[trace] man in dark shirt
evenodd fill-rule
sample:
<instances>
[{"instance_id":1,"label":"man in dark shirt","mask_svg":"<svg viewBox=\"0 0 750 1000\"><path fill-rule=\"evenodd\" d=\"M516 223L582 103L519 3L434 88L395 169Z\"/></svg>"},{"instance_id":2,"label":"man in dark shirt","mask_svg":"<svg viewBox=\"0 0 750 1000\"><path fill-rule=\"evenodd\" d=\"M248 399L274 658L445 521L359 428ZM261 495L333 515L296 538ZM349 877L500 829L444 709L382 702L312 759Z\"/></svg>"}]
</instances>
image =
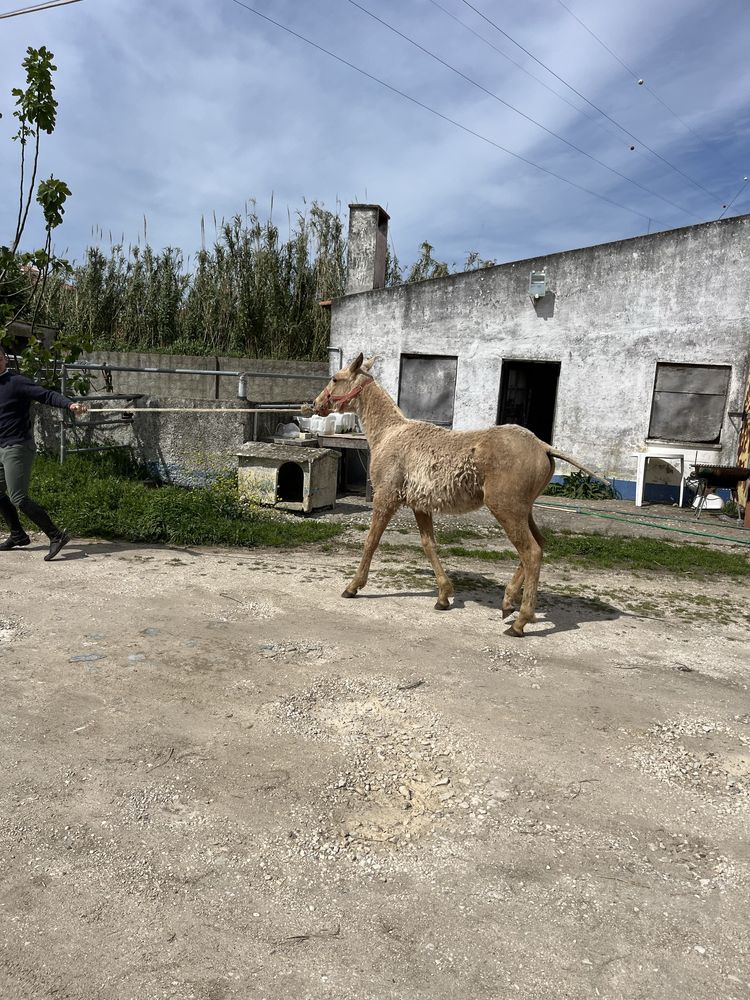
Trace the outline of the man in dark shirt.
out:
<instances>
[{"instance_id":1,"label":"man in dark shirt","mask_svg":"<svg viewBox=\"0 0 750 1000\"><path fill-rule=\"evenodd\" d=\"M0 552L30 544L30 539L20 523L19 510L49 537L49 552L44 556L45 561L51 560L70 539L67 533L53 522L44 508L29 498L28 491L35 452L30 406L33 401L78 413L86 412L87 406L83 403L77 403L54 391L43 388L24 376L7 370L8 359L4 348L0 344L0 513L8 525L11 534L0 546Z\"/></svg>"}]
</instances>

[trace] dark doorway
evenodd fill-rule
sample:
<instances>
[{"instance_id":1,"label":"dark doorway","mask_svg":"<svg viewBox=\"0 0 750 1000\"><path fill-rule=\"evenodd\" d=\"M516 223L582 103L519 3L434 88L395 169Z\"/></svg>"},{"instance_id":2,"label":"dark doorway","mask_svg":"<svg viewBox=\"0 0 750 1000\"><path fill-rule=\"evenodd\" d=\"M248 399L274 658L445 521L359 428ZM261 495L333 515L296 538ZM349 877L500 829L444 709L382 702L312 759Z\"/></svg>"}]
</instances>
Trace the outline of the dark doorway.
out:
<instances>
[{"instance_id":1,"label":"dark doorway","mask_svg":"<svg viewBox=\"0 0 750 1000\"><path fill-rule=\"evenodd\" d=\"M557 387L561 363L550 362L503 361L497 419L498 424L517 424L527 428L543 441L551 444L555 414Z\"/></svg>"},{"instance_id":2,"label":"dark doorway","mask_svg":"<svg viewBox=\"0 0 750 1000\"><path fill-rule=\"evenodd\" d=\"M303 497L304 474L301 466L292 462L286 462L279 467L277 479L277 499L286 502L303 502Z\"/></svg>"}]
</instances>

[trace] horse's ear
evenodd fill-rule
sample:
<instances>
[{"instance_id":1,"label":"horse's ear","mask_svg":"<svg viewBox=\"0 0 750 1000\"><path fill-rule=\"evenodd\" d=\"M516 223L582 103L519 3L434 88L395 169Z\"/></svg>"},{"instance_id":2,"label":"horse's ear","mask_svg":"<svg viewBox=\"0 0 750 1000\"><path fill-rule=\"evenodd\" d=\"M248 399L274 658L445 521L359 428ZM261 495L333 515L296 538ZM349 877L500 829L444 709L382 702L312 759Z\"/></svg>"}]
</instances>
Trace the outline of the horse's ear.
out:
<instances>
[{"instance_id":1,"label":"horse's ear","mask_svg":"<svg viewBox=\"0 0 750 1000\"><path fill-rule=\"evenodd\" d=\"M370 358L363 363L361 367L364 372L369 372L375 362L380 359L375 355Z\"/></svg>"},{"instance_id":2,"label":"horse's ear","mask_svg":"<svg viewBox=\"0 0 750 1000\"><path fill-rule=\"evenodd\" d=\"M353 374L358 373L362 366L363 362L363 353L360 352L356 359L350 363L349 367L349 371Z\"/></svg>"}]
</instances>

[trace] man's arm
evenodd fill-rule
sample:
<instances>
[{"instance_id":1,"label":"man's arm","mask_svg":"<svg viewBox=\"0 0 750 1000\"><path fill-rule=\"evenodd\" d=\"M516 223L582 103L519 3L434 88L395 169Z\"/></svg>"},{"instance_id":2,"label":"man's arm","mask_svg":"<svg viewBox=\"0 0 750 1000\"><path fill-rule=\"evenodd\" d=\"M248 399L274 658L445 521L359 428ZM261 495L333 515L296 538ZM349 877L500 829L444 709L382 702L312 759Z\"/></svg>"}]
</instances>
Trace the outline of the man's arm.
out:
<instances>
[{"instance_id":1,"label":"man's arm","mask_svg":"<svg viewBox=\"0 0 750 1000\"><path fill-rule=\"evenodd\" d=\"M16 376L16 388L18 393L26 398L54 407L62 409L69 409L75 412L85 412L87 408L85 404L74 402L56 391L42 387L24 376Z\"/></svg>"}]
</instances>

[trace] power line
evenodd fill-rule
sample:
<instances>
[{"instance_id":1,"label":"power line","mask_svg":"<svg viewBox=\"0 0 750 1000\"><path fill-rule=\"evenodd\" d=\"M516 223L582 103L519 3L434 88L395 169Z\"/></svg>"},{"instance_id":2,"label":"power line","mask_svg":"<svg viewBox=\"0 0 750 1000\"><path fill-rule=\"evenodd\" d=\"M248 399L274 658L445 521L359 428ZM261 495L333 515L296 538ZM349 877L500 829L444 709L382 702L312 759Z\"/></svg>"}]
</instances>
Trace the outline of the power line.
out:
<instances>
[{"instance_id":1,"label":"power line","mask_svg":"<svg viewBox=\"0 0 750 1000\"><path fill-rule=\"evenodd\" d=\"M717 151L687 122L681 117L633 70L576 14L571 10L563 0L556 0L568 13L572 17L616 60L637 83L650 93L652 97L664 107L683 127L694 135L712 154L716 155ZM722 160L729 165L722 155Z\"/></svg>"},{"instance_id":2,"label":"power line","mask_svg":"<svg viewBox=\"0 0 750 1000\"><path fill-rule=\"evenodd\" d=\"M707 194L715 201L719 200L714 194L641 140L634 135L605 111L592 102L574 87L501 28L468 0L460 0L468 7L510 41L588 104L612 123L633 141L641 145L670 168L682 176L692 184Z\"/></svg>"},{"instance_id":3,"label":"power line","mask_svg":"<svg viewBox=\"0 0 750 1000\"><path fill-rule=\"evenodd\" d=\"M561 0L556 0L568 13L572 17L593 37L599 42L614 59L635 79L637 79L637 75L631 68L627 66L621 58L598 36Z\"/></svg>"},{"instance_id":4,"label":"power line","mask_svg":"<svg viewBox=\"0 0 750 1000\"><path fill-rule=\"evenodd\" d=\"M550 86L540 77L531 72L519 62L515 60L492 43L486 38L446 8L436 0L429 0L433 5L473 35L483 43L539 84L578 113L583 115L595 124L599 121L593 115L589 115L586 111Z\"/></svg>"},{"instance_id":5,"label":"power line","mask_svg":"<svg viewBox=\"0 0 750 1000\"><path fill-rule=\"evenodd\" d=\"M698 214L687 209L665 197L619 171L556 132L550 129L485 87L420 44L354 0L346 0L352 5L422 52L466 81L537 127L579 153L645 192L686 214L700 218Z\"/></svg>"},{"instance_id":6,"label":"power line","mask_svg":"<svg viewBox=\"0 0 750 1000\"><path fill-rule=\"evenodd\" d=\"M443 6L436 0L428 0L434 6L461 26L484 44L518 69L576 112L597 127L604 127L611 133L620 136L621 129L601 116L591 114L579 105L570 100L520 63L496 46L483 35ZM631 151L636 152L642 156L646 156L639 147L631 148Z\"/></svg>"},{"instance_id":7,"label":"power line","mask_svg":"<svg viewBox=\"0 0 750 1000\"><path fill-rule=\"evenodd\" d=\"M477 132L366 71L308 38L240 0L232 0L232 2L300 40L374 82L448 123L520 161L583 192L639 217L657 222L665 226L664 222L635 209L629 207L607 196L592 190L503 146L495 141Z\"/></svg>"},{"instance_id":8,"label":"power line","mask_svg":"<svg viewBox=\"0 0 750 1000\"><path fill-rule=\"evenodd\" d=\"M0 19L3 19L44 10L79 2L81 0L49 0L49 2L38 4L31 6L4 13L0 13Z\"/></svg>"}]
</instances>

